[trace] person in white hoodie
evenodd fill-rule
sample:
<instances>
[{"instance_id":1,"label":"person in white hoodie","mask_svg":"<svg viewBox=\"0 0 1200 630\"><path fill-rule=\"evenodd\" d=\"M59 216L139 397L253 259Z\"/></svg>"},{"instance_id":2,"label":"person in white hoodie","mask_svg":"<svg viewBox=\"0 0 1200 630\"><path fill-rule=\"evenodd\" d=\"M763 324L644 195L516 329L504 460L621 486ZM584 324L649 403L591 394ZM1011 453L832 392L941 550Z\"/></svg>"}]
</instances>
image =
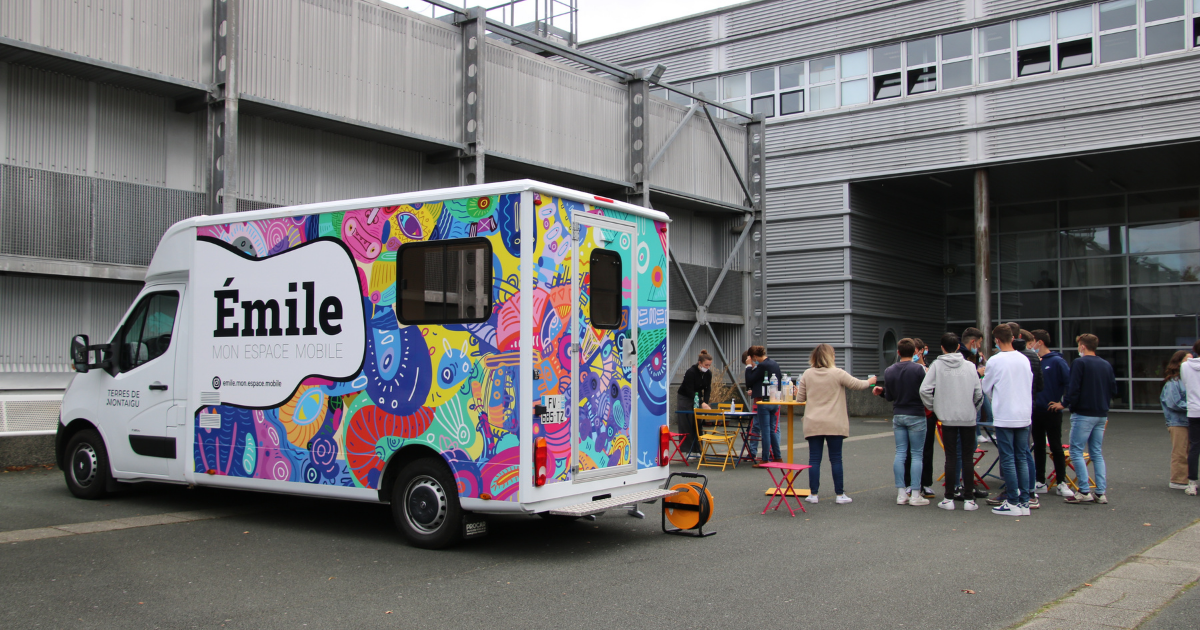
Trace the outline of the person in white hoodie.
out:
<instances>
[{"instance_id":1,"label":"person in white hoodie","mask_svg":"<svg viewBox=\"0 0 1200 630\"><path fill-rule=\"evenodd\" d=\"M1200 464L1200 339L1193 345L1192 356L1180 368L1180 378L1183 383L1187 393L1188 441L1187 465L1188 469L1187 475L1188 483L1185 491L1187 495L1196 496L1198 492L1198 464Z\"/></svg>"},{"instance_id":2,"label":"person in white hoodie","mask_svg":"<svg viewBox=\"0 0 1200 630\"><path fill-rule=\"evenodd\" d=\"M999 452L1001 473L1005 483L1006 500L992 510L996 515L1027 516L1031 514L1029 506L1032 472L1029 468L1029 459L1023 452L1028 449L1032 412L1033 376L1028 359L1012 347L1013 333L1008 325L1000 325L993 330L993 337L1000 352L989 359L983 383L983 393L991 399L997 445Z\"/></svg>"},{"instance_id":3,"label":"person in white hoodie","mask_svg":"<svg viewBox=\"0 0 1200 630\"><path fill-rule=\"evenodd\" d=\"M945 498L938 504L939 508L952 511L954 507L955 482L959 477L959 461L968 467L974 461L976 416L983 401L982 387L974 365L957 352L960 339L953 333L945 333L940 343L943 352L929 368L919 389L922 404L933 411L942 424L945 459ZM970 471L962 470L964 510L971 511L979 508L974 500L974 474Z\"/></svg>"}]
</instances>

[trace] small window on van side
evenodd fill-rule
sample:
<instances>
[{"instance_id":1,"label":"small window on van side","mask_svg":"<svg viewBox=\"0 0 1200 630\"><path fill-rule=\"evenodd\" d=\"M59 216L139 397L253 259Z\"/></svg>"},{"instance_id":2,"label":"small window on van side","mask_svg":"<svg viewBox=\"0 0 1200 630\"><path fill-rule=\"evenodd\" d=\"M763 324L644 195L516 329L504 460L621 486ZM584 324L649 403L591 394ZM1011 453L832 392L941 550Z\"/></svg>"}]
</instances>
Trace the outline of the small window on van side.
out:
<instances>
[{"instance_id":1,"label":"small window on van side","mask_svg":"<svg viewBox=\"0 0 1200 630\"><path fill-rule=\"evenodd\" d=\"M459 324L485 322L490 316L492 308L492 251L490 243L484 237L406 244L399 249L397 257L398 320L405 324Z\"/></svg>"},{"instance_id":2,"label":"small window on van side","mask_svg":"<svg viewBox=\"0 0 1200 630\"><path fill-rule=\"evenodd\" d=\"M590 256L589 315L593 329L618 329L621 324L622 302L622 262L618 253L603 249L594 249Z\"/></svg>"},{"instance_id":3,"label":"small window on van side","mask_svg":"<svg viewBox=\"0 0 1200 630\"><path fill-rule=\"evenodd\" d=\"M121 372L127 372L153 360L164 354L170 345L179 299L178 292L171 291L148 294L142 298L118 333L117 340L118 367Z\"/></svg>"}]
</instances>

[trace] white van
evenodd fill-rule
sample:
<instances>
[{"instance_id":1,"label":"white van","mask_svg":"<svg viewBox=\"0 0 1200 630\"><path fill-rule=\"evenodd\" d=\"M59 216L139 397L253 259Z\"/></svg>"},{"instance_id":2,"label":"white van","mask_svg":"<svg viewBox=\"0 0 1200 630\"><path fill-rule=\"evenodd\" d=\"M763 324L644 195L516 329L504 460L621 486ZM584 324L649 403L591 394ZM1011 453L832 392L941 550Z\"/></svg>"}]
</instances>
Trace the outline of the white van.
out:
<instances>
[{"instance_id":1,"label":"white van","mask_svg":"<svg viewBox=\"0 0 1200 630\"><path fill-rule=\"evenodd\" d=\"M417 546L437 548L487 529L473 514L546 513L579 516L666 496L668 423L667 416L667 216L663 213L567 189L527 180L186 219L166 230L148 269L145 286L107 343L93 345L81 334L71 341L76 375L65 394L57 439L58 460L71 491L80 498L97 498L121 482L157 481L390 503L399 529Z\"/></svg>"}]
</instances>

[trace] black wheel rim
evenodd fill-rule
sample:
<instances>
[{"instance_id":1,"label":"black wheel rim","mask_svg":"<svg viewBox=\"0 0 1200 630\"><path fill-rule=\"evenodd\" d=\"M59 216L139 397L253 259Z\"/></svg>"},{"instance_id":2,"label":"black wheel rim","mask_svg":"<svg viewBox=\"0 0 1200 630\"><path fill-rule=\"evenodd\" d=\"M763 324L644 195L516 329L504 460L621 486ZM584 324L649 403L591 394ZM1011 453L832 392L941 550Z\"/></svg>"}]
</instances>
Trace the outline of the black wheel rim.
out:
<instances>
[{"instance_id":1,"label":"black wheel rim","mask_svg":"<svg viewBox=\"0 0 1200 630\"><path fill-rule=\"evenodd\" d=\"M446 521L448 509L447 495L441 484L435 479L425 474L412 479L405 490L405 516L408 523L414 530L424 534L431 534L437 532Z\"/></svg>"},{"instance_id":2,"label":"black wheel rim","mask_svg":"<svg viewBox=\"0 0 1200 630\"><path fill-rule=\"evenodd\" d=\"M82 487L87 487L95 478L98 465L98 458L94 448L89 444L83 443L78 445L73 455L71 465L71 474L76 484Z\"/></svg>"}]
</instances>

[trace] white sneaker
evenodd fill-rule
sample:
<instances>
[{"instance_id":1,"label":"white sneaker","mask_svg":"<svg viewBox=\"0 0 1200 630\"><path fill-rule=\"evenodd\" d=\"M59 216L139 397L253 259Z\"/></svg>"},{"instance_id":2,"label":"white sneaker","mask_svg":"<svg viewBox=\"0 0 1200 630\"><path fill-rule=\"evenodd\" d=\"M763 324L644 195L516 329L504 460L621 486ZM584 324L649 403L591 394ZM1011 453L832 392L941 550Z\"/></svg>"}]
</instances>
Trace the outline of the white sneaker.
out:
<instances>
[{"instance_id":1,"label":"white sneaker","mask_svg":"<svg viewBox=\"0 0 1200 630\"><path fill-rule=\"evenodd\" d=\"M1198 482L1195 480L1190 480L1186 489L1185 490L1185 494L1191 496L1197 496L1198 492Z\"/></svg>"},{"instance_id":2,"label":"white sneaker","mask_svg":"<svg viewBox=\"0 0 1200 630\"><path fill-rule=\"evenodd\" d=\"M1074 493L1071 489L1067 483L1063 482L1058 484L1056 488L1056 493L1064 498L1068 498L1074 496Z\"/></svg>"},{"instance_id":3,"label":"white sneaker","mask_svg":"<svg viewBox=\"0 0 1200 630\"><path fill-rule=\"evenodd\" d=\"M973 500L964 500L963 507L964 511L974 511L978 509L977 503Z\"/></svg>"},{"instance_id":4,"label":"white sneaker","mask_svg":"<svg viewBox=\"0 0 1200 630\"><path fill-rule=\"evenodd\" d=\"M1018 506L1011 504L1007 501L1005 501L992 509L993 514L1011 516L1021 516L1025 515L1024 511Z\"/></svg>"},{"instance_id":5,"label":"white sneaker","mask_svg":"<svg viewBox=\"0 0 1200 630\"><path fill-rule=\"evenodd\" d=\"M813 494L807 497L803 500L811 504L816 504L819 502L818 495Z\"/></svg>"},{"instance_id":6,"label":"white sneaker","mask_svg":"<svg viewBox=\"0 0 1200 630\"><path fill-rule=\"evenodd\" d=\"M937 507L945 510L952 511L955 509L955 505L953 499L945 499L938 503Z\"/></svg>"},{"instance_id":7,"label":"white sneaker","mask_svg":"<svg viewBox=\"0 0 1200 630\"><path fill-rule=\"evenodd\" d=\"M1181 484L1170 482L1168 485L1169 489L1184 490L1188 488L1188 484Z\"/></svg>"},{"instance_id":8,"label":"white sneaker","mask_svg":"<svg viewBox=\"0 0 1200 630\"><path fill-rule=\"evenodd\" d=\"M847 504L852 503L853 499L845 494L840 494L835 498L835 503L840 504Z\"/></svg>"},{"instance_id":9,"label":"white sneaker","mask_svg":"<svg viewBox=\"0 0 1200 630\"><path fill-rule=\"evenodd\" d=\"M991 441L987 434L986 433L979 435L978 443L988 443Z\"/></svg>"},{"instance_id":10,"label":"white sneaker","mask_svg":"<svg viewBox=\"0 0 1200 630\"><path fill-rule=\"evenodd\" d=\"M1047 485L1041 482L1035 484L1034 493L1039 494L1044 494L1049 492L1049 489Z\"/></svg>"},{"instance_id":11,"label":"white sneaker","mask_svg":"<svg viewBox=\"0 0 1200 630\"><path fill-rule=\"evenodd\" d=\"M897 501L896 501L898 505L907 505L909 502L909 495L908 490L904 488L898 489ZM1192 494L1196 494L1193 491Z\"/></svg>"},{"instance_id":12,"label":"white sneaker","mask_svg":"<svg viewBox=\"0 0 1200 630\"><path fill-rule=\"evenodd\" d=\"M921 491L917 490L912 492L909 501L909 505L914 506L920 506L929 505L929 500L925 498L921 495Z\"/></svg>"}]
</instances>

